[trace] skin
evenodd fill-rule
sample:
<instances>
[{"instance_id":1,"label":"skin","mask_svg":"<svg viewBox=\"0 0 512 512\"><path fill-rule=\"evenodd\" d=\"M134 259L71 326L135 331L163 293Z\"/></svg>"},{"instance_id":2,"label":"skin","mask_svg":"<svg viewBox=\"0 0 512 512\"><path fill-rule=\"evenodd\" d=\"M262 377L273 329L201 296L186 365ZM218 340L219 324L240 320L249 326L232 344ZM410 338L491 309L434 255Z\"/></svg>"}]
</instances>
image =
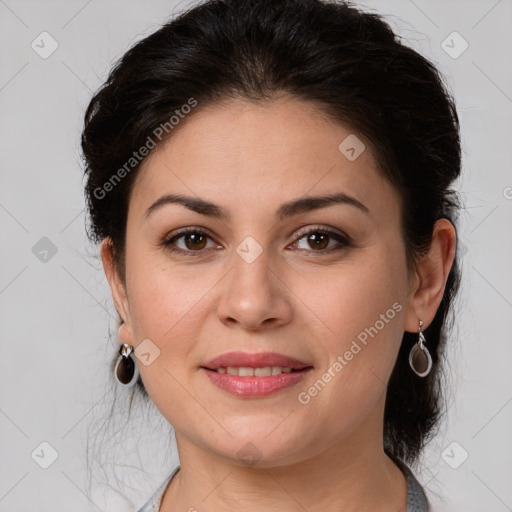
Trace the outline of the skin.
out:
<instances>
[{"instance_id":1,"label":"skin","mask_svg":"<svg viewBox=\"0 0 512 512\"><path fill-rule=\"evenodd\" d=\"M175 429L181 469L165 491L161 511L299 511L406 511L406 482L403 473L383 452L383 417L387 383L394 366L404 331L417 332L420 318L426 330L437 312L455 254L456 229L445 218L436 222L431 248L413 273L407 274L404 243L400 231L400 203L397 191L379 174L369 140L361 156L350 162L337 147L351 132L349 128L325 119L312 104L289 98L262 105L235 100L195 110L143 163L133 187L128 210L126 249L126 282L122 281L113 261L110 241L105 238L100 251L117 310L125 321L118 334L121 342L136 346L149 337L161 353L148 367L136 359L145 387L156 406ZM200 366L215 356L231 350L255 352L272 351L290 355L315 367L301 383L264 398L235 397L211 384ZM350 347L357 335L377 322L397 301L402 307L308 404L299 403L297 394L310 388ZM368 215L351 205L336 204L278 221L274 213L281 204L305 196L329 194L338 191L351 195L369 208ZM145 210L166 192L208 199L231 213L223 220L193 212L179 204L166 204L145 218ZM206 231L210 238L200 243L183 237L174 241L174 247L201 253L197 256L173 254L161 242L188 225ZM320 228L349 235L352 245L344 246L331 236L320 248L296 231ZM235 250L248 235L255 239L264 252L249 264ZM248 465L237 455L249 442L256 447L256 464Z\"/></svg>"}]
</instances>

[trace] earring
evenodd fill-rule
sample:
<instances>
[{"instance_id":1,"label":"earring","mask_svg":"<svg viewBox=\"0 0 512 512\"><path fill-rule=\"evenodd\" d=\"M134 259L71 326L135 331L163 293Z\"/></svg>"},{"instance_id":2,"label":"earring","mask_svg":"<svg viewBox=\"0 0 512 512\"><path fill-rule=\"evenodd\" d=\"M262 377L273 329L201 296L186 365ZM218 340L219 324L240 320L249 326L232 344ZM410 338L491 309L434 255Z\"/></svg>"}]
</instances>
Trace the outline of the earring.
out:
<instances>
[{"instance_id":1,"label":"earring","mask_svg":"<svg viewBox=\"0 0 512 512\"><path fill-rule=\"evenodd\" d=\"M419 323L418 336L418 341L412 348L409 354L409 364L414 373L420 377L424 377L428 375L432 367L432 361L431 356L428 350L425 346L425 338L421 330L424 323L420 319Z\"/></svg>"},{"instance_id":2,"label":"earring","mask_svg":"<svg viewBox=\"0 0 512 512\"><path fill-rule=\"evenodd\" d=\"M135 384L139 376L139 371L137 366L130 354L134 351L134 347L126 343L121 345L119 352L119 356L115 364L114 373L116 379L123 387L129 387Z\"/></svg>"}]
</instances>

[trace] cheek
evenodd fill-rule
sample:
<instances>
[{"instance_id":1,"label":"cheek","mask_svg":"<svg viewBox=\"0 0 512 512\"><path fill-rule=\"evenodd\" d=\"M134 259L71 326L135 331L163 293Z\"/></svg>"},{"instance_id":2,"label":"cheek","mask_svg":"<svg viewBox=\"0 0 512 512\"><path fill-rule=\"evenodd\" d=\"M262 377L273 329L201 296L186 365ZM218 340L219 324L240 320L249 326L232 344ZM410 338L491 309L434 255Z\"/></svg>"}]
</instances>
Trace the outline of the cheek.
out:
<instances>
[{"instance_id":1,"label":"cheek","mask_svg":"<svg viewBox=\"0 0 512 512\"><path fill-rule=\"evenodd\" d=\"M324 291L322 301L317 304L323 320L329 327L329 333L322 341L326 364L320 369L319 378L313 385L314 389L304 390L311 398L311 406L320 411L329 409L329 429L348 429L360 422L370 413L386 391L388 381L395 363L403 333L403 305L400 294L390 275L383 277L381 270L366 268L365 275L342 276L337 284L331 283Z\"/></svg>"},{"instance_id":2,"label":"cheek","mask_svg":"<svg viewBox=\"0 0 512 512\"><path fill-rule=\"evenodd\" d=\"M211 288L214 282L210 283L207 275L192 278L191 273L181 274L172 269L157 265L146 265L139 273L133 266L133 277L130 284L130 303L135 343L139 343L148 338L158 347L159 355L149 366L137 362L145 388L157 408L167 420L178 426L183 421L185 426L197 420L204 412L191 397L194 388L190 383L190 368L193 364L192 355L199 325L203 324L200 316L202 301L207 289ZM201 418L206 422L208 418Z\"/></svg>"},{"instance_id":3,"label":"cheek","mask_svg":"<svg viewBox=\"0 0 512 512\"><path fill-rule=\"evenodd\" d=\"M193 364L190 357L197 334L198 326L202 324L201 314L205 293L214 286L217 280L205 273L181 272L162 262L162 257L140 252L131 254L131 259L127 261L127 280L134 344L138 344L147 338L157 346L159 352L158 357L149 365L139 364L140 373L147 389L157 403L164 388L166 395L172 396L179 391L178 381L182 383L186 377L185 366Z\"/></svg>"},{"instance_id":4,"label":"cheek","mask_svg":"<svg viewBox=\"0 0 512 512\"><path fill-rule=\"evenodd\" d=\"M190 320L207 291L213 288L218 279L211 272L191 271L192 267L184 268L171 263L170 259L166 257L164 249L158 249L153 252L146 249L134 249L127 261L127 276L130 307L135 331L138 337L145 337L154 338L156 343L163 343L178 337L177 335Z\"/></svg>"},{"instance_id":5,"label":"cheek","mask_svg":"<svg viewBox=\"0 0 512 512\"><path fill-rule=\"evenodd\" d=\"M385 312L392 308L389 316L396 318L395 314L397 305L393 311L393 305L396 301L403 307L405 284L404 271L398 258L388 257L384 248L380 250L374 249L356 261L355 257L353 264L341 265L338 271L329 270L324 277L319 275L302 280L301 287L298 293L329 329L331 336L341 335L345 338L355 336L376 323ZM295 282L293 287L297 289Z\"/></svg>"},{"instance_id":6,"label":"cheek","mask_svg":"<svg viewBox=\"0 0 512 512\"><path fill-rule=\"evenodd\" d=\"M308 297L307 303L322 321L326 335L323 345L328 357L331 373L343 374L348 381L344 383L353 389L358 381L362 392L366 381L386 382L392 370L403 334L403 314L405 306L405 284L404 269L399 257L390 257L385 254L397 254L383 250L368 251L368 257L348 269L340 270L337 276L323 282L322 286L314 288L305 283L301 292L303 296ZM341 356L343 369L337 372L331 367Z\"/></svg>"}]
</instances>

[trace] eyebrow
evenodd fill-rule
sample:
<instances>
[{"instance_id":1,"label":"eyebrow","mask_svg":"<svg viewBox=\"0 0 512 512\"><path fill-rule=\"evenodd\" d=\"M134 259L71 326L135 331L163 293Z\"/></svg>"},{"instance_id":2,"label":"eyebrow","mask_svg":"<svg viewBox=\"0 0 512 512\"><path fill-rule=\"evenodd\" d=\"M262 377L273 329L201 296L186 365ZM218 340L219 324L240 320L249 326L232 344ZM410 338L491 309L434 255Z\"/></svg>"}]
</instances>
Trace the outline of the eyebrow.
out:
<instances>
[{"instance_id":1,"label":"eyebrow","mask_svg":"<svg viewBox=\"0 0 512 512\"><path fill-rule=\"evenodd\" d=\"M366 214L370 214L370 209L354 197L342 192L339 192L334 194L321 196L310 196L304 197L285 203L279 207L276 213L276 217L280 221L298 214L307 212L337 204L349 205L357 208ZM153 203L145 212L146 219L155 211L165 205L170 204L179 204L199 214L222 219L230 218L230 214L217 205L201 198L172 194L166 194Z\"/></svg>"}]
</instances>

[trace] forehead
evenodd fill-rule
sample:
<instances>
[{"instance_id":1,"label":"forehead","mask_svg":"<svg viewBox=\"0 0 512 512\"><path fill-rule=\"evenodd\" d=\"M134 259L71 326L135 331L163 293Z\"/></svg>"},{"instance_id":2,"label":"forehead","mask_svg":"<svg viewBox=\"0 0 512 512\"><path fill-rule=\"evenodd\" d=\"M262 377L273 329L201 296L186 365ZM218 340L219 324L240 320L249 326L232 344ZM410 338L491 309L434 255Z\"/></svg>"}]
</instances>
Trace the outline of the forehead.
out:
<instances>
[{"instance_id":1,"label":"forehead","mask_svg":"<svg viewBox=\"0 0 512 512\"><path fill-rule=\"evenodd\" d=\"M270 102L254 103L242 100L232 100L202 108L200 103L191 115L182 120L166 141L161 143L143 162L132 191L133 208L140 210L165 192L179 192L247 208L251 204L263 208L265 203L281 203L286 199L293 199L311 193L331 193L335 190L350 193L366 204L370 202L384 210L389 207L389 201L396 201L396 194L378 171L371 144L360 135L355 135L348 126L330 120L313 103L292 99L281 99ZM358 151L365 148L356 159L349 159L344 152L347 145L355 146Z\"/></svg>"}]
</instances>

